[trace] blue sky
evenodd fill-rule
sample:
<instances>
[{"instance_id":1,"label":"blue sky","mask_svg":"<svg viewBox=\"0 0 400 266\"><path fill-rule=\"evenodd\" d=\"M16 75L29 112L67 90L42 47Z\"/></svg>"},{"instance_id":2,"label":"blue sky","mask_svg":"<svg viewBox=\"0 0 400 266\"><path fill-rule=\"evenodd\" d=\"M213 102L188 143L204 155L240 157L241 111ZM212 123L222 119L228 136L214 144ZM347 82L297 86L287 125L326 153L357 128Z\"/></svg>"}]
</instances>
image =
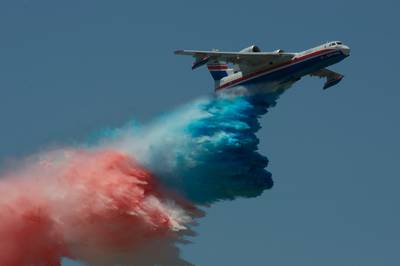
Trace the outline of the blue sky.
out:
<instances>
[{"instance_id":1,"label":"blue sky","mask_svg":"<svg viewBox=\"0 0 400 266\"><path fill-rule=\"evenodd\" d=\"M342 40L352 48L351 56L341 63L330 68L346 75L338 86L322 92L323 81L316 78L305 78L283 96L276 107L262 119L263 127L259 134L261 151L270 159L269 171L273 172L275 187L258 198L219 203L208 210L208 215L200 221L193 244L182 247L183 257L197 265L365 265L394 265L398 260L399 231L400 215L398 211L399 193L400 136L398 66L400 37L398 32L400 4L396 1L241 1L88 1L17 1L5 0L0 3L0 119L1 125L0 162L22 157L53 145L78 143L100 128L119 126L132 117L144 122L159 114L198 97L212 92L212 81L206 70L191 72L191 59L172 55L175 49L206 49L239 50L254 43L266 51L280 48L290 51L303 50L330 40ZM70 266L77 264L72 262L64 262Z\"/></svg>"}]
</instances>

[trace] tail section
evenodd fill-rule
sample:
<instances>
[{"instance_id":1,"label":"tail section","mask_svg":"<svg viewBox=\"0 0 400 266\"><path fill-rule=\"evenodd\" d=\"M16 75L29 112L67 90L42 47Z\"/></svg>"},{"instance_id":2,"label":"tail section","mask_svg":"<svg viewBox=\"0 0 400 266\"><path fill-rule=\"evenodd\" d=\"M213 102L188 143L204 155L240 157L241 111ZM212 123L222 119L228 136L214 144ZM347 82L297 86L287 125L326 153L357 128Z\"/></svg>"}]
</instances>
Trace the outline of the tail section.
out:
<instances>
[{"instance_id":1,"label":"tail section","mask_svg":"<svg viewBox=\"0 0 400 266\"><path fill-rule=\"evenodd\" d=\"M206 64L211 75L215 82L215 88L220 87L221 83L224 83L224 78L233 74L236 72L234 69L228 68L227 59L229 62L229 56L232 56L232 53L228 53L218 52L217 50L211 51L206 51L184 50L177 50L174 54L183 55L187 55L194 56L195 60L192 65L192 70L196 69Z\"/></svg>"}]
</instances>

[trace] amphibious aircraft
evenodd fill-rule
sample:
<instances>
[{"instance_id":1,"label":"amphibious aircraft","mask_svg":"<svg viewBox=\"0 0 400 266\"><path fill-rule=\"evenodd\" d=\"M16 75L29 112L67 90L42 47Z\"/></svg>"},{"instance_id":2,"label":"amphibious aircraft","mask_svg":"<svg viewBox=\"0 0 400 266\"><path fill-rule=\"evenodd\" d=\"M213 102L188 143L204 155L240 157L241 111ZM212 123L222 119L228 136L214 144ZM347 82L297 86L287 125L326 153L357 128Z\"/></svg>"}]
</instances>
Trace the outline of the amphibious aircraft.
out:
<instances>
[{"instance_id":1,"label":"amphibious aircraft","mask_svg":"<svg viewBox=\"0 0 400 266\"><path fill-rule=\"evenodd\" d=\"M350 48L339 41L333 41L321 45L301 52L288 53L281 49L276 50L272 52L262 52L258 46L254 45L248 47L238 52L222 52L217 50L209 51L187 50L177 50L174 54L181 55L189 55L195 58L192 69L195 69L206 64L215 82L215 90L219 91L238 86L244 86L259 85L268 88L277 88L276 84L281 85L288 85L288 87L306 75L321 77L327 79L322 89L326 89L339 83L344 76L326 68L341 61L350 55ZM229 69L228 64L234 65Z\"/></svg>"}]
</instances>

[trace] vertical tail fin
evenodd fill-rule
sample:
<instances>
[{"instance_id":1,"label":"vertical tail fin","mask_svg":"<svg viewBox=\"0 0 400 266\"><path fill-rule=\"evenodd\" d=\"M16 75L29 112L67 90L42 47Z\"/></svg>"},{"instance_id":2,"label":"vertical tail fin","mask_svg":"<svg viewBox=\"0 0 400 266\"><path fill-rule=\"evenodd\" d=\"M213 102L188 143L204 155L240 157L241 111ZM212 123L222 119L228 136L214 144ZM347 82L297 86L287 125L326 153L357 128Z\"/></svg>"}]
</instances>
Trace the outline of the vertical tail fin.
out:
<instances>
[{"instance_id":1,"label":"vertical tail fin","mask_svg":"<svg viewBox=\"0 0 400 266\"><path fill-rule=\"evenodd\" d=\"M213 60L214 61L210 61L207 63L207 67L210 72L211 75L216 82L217 82L223 78L233 73L233 70L228 68L228 66L225 62Z\"/></svg>"}]
</instances>

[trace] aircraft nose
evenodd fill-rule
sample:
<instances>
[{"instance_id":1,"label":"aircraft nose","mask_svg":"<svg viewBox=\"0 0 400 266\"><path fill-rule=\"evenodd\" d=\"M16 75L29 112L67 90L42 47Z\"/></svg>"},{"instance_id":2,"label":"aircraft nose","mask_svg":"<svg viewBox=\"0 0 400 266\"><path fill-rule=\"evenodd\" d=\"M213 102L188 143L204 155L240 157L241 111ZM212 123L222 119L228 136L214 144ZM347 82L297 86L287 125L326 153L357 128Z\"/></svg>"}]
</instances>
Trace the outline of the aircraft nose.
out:
<instances>
[{"instance_id":1,"label":"aircraft nose","mask_svg":"<svg viewBox=\"0 0 400 266\"><path fill-rule=\"evenodd\" d=\"M344 45L343 44L340 48L340 49L344 55L349 56L350 54L350 48L348 46Z\"/></svg>"}]
</instances>

